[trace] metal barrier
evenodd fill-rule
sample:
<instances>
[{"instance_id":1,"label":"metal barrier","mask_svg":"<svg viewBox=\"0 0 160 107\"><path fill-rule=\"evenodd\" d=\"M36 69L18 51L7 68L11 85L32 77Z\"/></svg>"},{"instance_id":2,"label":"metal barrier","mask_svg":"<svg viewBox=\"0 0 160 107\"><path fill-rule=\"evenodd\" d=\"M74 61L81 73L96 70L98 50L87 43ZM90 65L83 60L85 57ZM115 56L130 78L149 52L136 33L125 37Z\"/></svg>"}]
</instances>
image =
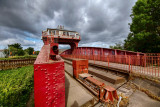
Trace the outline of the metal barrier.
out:
<instances>
[{"instance_id":1,"label":"metal barrier","mask_svg":"<svg viewBox=\"0 0 160 107\"><path fill-rule=\"evenodd\" d=\"M65 56L64 52L61 56L67 58L71 58L88 59L89 61L89 63L99 64L105 66L113 68L117 68L118 69L127 71L129 73L138 73L150 76L159 77L160 75L160 56L145 56L129 55L86 55L82 53L76 54L66 54Z\"/></svg>"},{"instance_id":2,"label":"metal barrier","mask_svg":"<svg viewBox=\"0 0 160 107\"><path fill-rule=\"evenodd\" d=\"M34 63L36 59L13 59L11 60L0 60L0 70L10 69L20 67L29 65L34 64Z\"/></svg>"}]
</instances>

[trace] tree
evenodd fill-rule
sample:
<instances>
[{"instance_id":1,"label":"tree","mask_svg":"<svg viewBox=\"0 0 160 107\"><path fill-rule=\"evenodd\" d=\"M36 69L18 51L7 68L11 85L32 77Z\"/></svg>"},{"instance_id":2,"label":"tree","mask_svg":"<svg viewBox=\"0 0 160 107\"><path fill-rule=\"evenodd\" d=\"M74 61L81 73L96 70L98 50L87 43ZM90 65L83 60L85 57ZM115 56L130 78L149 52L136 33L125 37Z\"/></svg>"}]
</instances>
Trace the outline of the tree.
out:
<instances>
[{"instance_id":1,"label":"tree","mask_svg":"<svg viewBox=\"0 0 160 107\"><path fill-rule=\"evenodd\" d=\"M125 39L124 47L126 50L137 51L145 52L154 53L160 52L160 12L159 14L160 8L160 1L158 0L138 0L135 5L132 9L132 15L131 13L132 23L128 25L130 25L130 31L131 31L128 36L126 40Z\"/></svg>"},{"instance_id":2,"label":"tree","mask_svg":"<svg viewBox=\"0 0 160 107\"><path fill-rule=\"evenodd\" d=\"M19 43L15 43L7 46L9 47L13 47L17 49L22 49L21 44Z\"/></svg>"},{"instance_id":3,"label":"tree","mask_svg":"<svg viewBox=\"0 0 160 107\"><path fill-rule=\"evenodd\" d=\"M3 54L4 52L6 58L7 57L9 56L9 50L8 49L4 49Z\"/></svg>"},{"instance_id":4,"label":"tree","mask_svg":"<svg viewBox=\"0 0 160 107\"><path fill-rule=\"evenodd\" d=\"M35 51L35 55L38 55L40 51Z\"/></svg>"},{"instance_id":5,"label":"tree","mask_svg":"<svg viewBox=\"0 0 160 107\"><path fill-rule=\"evenodd\" d=\"M21 44L17 43L13 43L15 44L8 45L9 51L10 53L11 51L13 57L15 55L22 56L24 55L24 52L21 46Z\"/></svg>"},{"instance_id":6,"label":"tree","mask_svg":"<svg viewBox=\"0 0 160 107\"><path fill-rule=\"evenodd\" d=\"M24 50L20 49L19 49L17 53L18 56L23 56L25 54Z\"/></svg>"},{"instance_id":7,"label":"tree","mask_svg":"<svg viewBox=\"0 0 160 107\"><path fill-rule=\"evenodd\" d=\"M28 47L25 51L30 55L32 55L34 51L34 48L30 47Z\"/></svg>"},{"instance_id":8,"label":"tree","mask_svg":"<svg viewBox=\"0 0 160 107\"><path fill-rule=\"evenodd\" d=\"M8 54L12 53L12 56L17 55L17 53L19 49L16 48L12 46L9 46L9 51L10 53Z\"/></svg>"},{"instance_id":9,"label":"tree","mask_svg":"<svg viewBox=\"0 0 160 107\"><path fill-rule=\"evenodd\" d=\"M121 42L117 43L116 42L115 46L108 46L112 49L120 49L120 50L124 49L123 43Z\"/></svg>"},{"instance_id":10,"label":"tree","mask_svg":"<svg viewBox=\"0 0 160 107\"><path fill-rule=\"evenodd\" d=\"M133 48L135 44L133 40L134 38L134 37L133 33L129 33L127 39L124 40L124 49L127 50L134 51L134 48Z\"/></svg>"}]
</instances>

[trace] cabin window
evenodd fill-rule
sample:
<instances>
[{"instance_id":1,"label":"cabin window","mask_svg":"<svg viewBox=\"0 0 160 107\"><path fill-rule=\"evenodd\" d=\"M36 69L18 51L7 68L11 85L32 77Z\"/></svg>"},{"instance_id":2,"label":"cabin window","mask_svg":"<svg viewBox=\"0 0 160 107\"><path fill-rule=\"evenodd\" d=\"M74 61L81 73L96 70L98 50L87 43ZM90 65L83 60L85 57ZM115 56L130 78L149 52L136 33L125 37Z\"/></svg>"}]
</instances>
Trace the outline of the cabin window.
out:
<instances>
[{"instance_id":1,"label":"cabin window","mask_svg":"<svg viewBox=\"0 0 160 107\"><path fill-rule=\"evenodd\" d=\"M51 34L51 30L49 30L49 34Z\"/></svg>"},{"instance_id":2,"label":"cabin window","mask_svg":"<svg viewBox=\"0 0 160 107\"><path fill-rule=\"evenodd\" d=\"M54 36L56 33L56 31L54 30L52 31L51 31Z\"/></svg>"},{"instance_id":3,"label":"cabin window","mask_svg":"<svg viewBox=\"0 0 160 107\"><path fill-rule=\"evenodd\" d=\"M74 37L75 35L75 33L74 32L70 32L70 36Z\"/></svg>"},{"instance_id":4,"label":"cabin window","mask_svg":"<svg viewBox=\"0 0 160 107\"><path fill-rule=\"evenodd\" d=\"M63 31L59 31L59 35L63 35Z\"/></svg>"},{"instance_id":5,"label":"cabin window","mask_svg":"<svg viewBox=\"0 0 160 107\"><path fill-rule=\"evenodd\" d=\"M66 32L63 32L63 35L66 35Z\"/></svg>"}]
</instances>

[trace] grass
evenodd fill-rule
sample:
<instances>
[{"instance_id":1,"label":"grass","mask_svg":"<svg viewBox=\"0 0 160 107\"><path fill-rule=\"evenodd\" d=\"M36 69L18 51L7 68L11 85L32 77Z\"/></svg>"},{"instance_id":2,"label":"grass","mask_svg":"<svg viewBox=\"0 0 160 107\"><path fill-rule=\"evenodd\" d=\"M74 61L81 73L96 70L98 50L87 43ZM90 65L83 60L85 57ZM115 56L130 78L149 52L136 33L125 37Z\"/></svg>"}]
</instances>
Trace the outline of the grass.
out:
<instances>
[{"instance_id":1,"label":"grass","mask_svg":"<svg viewBox=\"0 0 160 107\"><path fill-rule=\"evenodd\" d=\"M0 107L14 107L16 106L21 107L25 107L30 95L31 90L32 92L33 86L33 74L34 74L33 70L33 66L26 66L28 67L17 68L19 69L6 70L0 71Z\"/></svg>"},{"instance_id":2,"label":"grass","mask_svg":"<svg viewBox=\"0 0 160 107\"><path fill-rule=\"evenodd\" d=\"M5 60L18 59L23 59L36 58L38 56L36 55L27 55L25 56L14 56L7 58L0 58L0 60Z\"/></svg>"}]
</instances>

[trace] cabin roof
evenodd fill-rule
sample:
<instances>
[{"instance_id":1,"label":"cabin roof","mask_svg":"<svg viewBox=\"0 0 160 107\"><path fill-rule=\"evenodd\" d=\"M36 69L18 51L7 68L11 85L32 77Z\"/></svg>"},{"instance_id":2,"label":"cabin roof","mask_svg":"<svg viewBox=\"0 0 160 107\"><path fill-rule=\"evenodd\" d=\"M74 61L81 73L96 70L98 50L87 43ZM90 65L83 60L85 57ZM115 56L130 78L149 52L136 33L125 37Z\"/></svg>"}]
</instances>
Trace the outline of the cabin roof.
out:
<instances>
[{"instance_id":1,"label":"cabin roof","mask_svg":"<svg viewBox=\"0 0 160 107\"><path fill-rule=\"evenodd\" d=\"M55 28L56 29L48 28L47 27L47 31L50 30L55 30L64 31L71 32L75 32L78 33L75 31L73 31L65 29L61 29Z\"/></svg>"}]
</instances>

